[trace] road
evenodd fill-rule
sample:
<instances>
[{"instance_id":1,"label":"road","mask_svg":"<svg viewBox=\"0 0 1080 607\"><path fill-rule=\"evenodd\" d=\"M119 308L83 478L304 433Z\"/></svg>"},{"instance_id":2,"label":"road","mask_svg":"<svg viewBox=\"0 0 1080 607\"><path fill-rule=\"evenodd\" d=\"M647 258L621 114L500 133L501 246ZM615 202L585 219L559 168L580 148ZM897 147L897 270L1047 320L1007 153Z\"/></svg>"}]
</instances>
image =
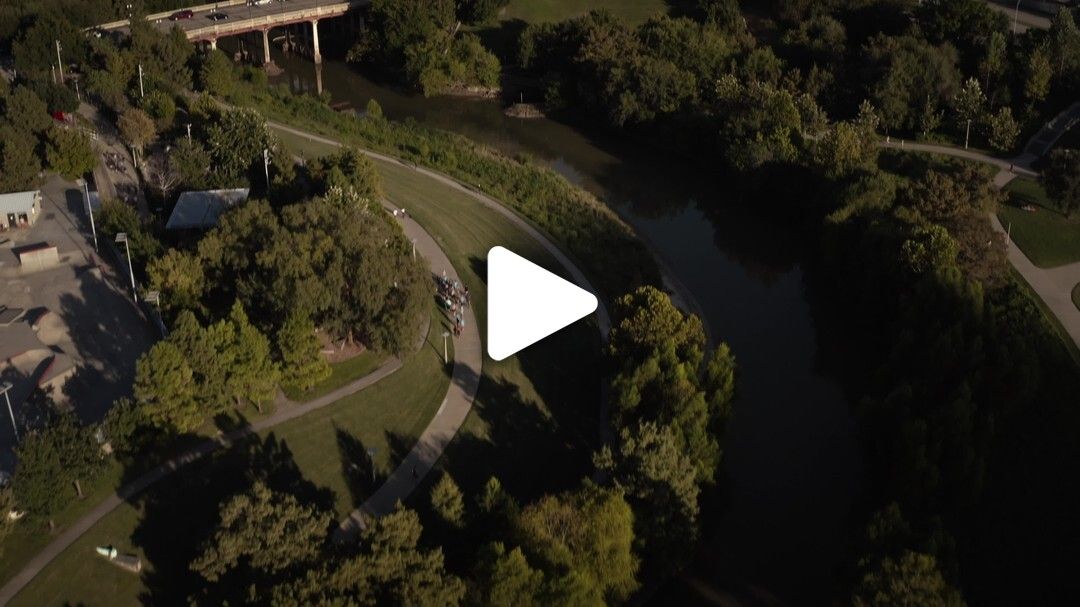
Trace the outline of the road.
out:
<instances>
[{"instance_id":1,"label":"road","mask_svg":"<svg viewBox=\"0 0 1080 607\"><path fill-rule=\"evenodd\" d=\"M1080 102L1075 102L1044 125L1029 141L1020 155L1011 159L996 158L980 152L943 145L887 141L879 144L883 147L908 151L941 154L989 164L1000 168L993 181L1001 189L1018 176L1038 177L1038 173L1031 169L1032 163L1050 151L1055 143L1071 128L1080 128ZM1080 310L1072 303L1071 294L1073 287L1080 282L1080 262L1053 268L1040 268L1033 263L1014 242L1007 238L1007 255L1010 262L1055 316L1076 345L1080 348ZM1008 229L1002 226L994 213L990 213L991 226L1000 233L1007 234Z\"/></svg>"},{"instance_id":2,"label":"road","mask_svg":"<svg viewBox=\"0 0 1080 607\"><path fill-rule=\"evenodd\" d=\"M346 10L366 5L371 0L291 0L283 1L276 0L254 7L243 2L226 2L206 4L192 7L194 14L192 18L172 20L164 12L162 18L152 18L151 22L160 29L167 31L177 26L186 33L201 31L215 26L226 32L220 35L233 35L238 30L253 30L267 23L281 24L283 20L297 22L309 15L321 14L327 17L338 16ZM124 33L129 29L125 24L112 27L106 25L107 29ZM228 17L219 21L211 20L208 15L218 13ZM199 39L208 39L215 36L195 35Z\"/></svg>"},{"instance_id":3,"label":"road","mask_svg":"<svg viewBox=\"0 0 1080 607\"><path fill-rule=\"evenodd\" d=\"M1041 12L1034 12L1025 8L1025 6L1032 5L1031 1L1014 2L1010 0L987 0L988 5L993 9L1007 15L1010 23L1010 28L1015 27L1016 33L1022 33L1030 29L1048 29L1050 25L1050 18Z\"/></svg>"}]
</instances>

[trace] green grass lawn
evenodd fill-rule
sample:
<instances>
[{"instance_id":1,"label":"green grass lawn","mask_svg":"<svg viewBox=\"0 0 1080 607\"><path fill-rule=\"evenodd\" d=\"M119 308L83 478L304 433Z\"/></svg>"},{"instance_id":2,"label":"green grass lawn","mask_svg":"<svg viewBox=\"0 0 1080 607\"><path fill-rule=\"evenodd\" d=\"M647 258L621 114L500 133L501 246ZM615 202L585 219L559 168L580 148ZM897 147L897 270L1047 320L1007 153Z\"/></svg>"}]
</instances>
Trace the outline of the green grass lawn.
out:
<instances>
[{"instance_id":1,"label":"green grass lawn","mask_svg":"<svg viewBox=\"0 0 1080 607\"><path fill-rule=\"evenodd\" d=\"M104 605L180 602L199 582L187 567L216 521L218 504L257 477L332 508L341 516L363 501L408 450L441 404L449 379L441 359L443 315L435 313L426 345L405 359L403 369L363 391L283 425L225 452L195 463L109 514L48 566L13 602L17 605L81 604ZM508 489L523 499L569 487L588 473L597 435L599 394L598 332L592 322L580 322L510 359L498 362L486 360L476 403L461 431L440 462L471 493L492 474L500 477ZM541 246L496 212L485 208L469 196L398 165L379 162L388 199L405 208L437 239L471 292L482 335L485 324L486 252L492 246L503 245L549 269L559 270ZM93 554L93 546L110 544L143 557L146 569L140 576L121 571ZM376 449L373 461L368 461L368 448ZM421 505L426 496L414 496Z\"/></svg>"},{"instance_id":2,"label":"green grass lawn","mask_svg":"<svg viewBox=\"0 0 1080 607\"><path fill-rule=\"evenodd\" d=\"M1011 238L1033 263L1040 267L1049 268L1080 261L1080 215L1068 218L1056 210L1052 202L1048 199L1042 186L1036 180L1020 178L1013 180L1006 188L1010 195L1009 204L999 207L998 216L1003 226L1010 231ZM1037 211L1026 211L1022 209L1023 205L1032 205Z\"/></svg>"},{"instance_id":3,"label":"green grass lawn","mask_svg":"<svg viewBox=\"0 0 1080 607\"><path fill-rule=\"evenodd\" d=\"M304 392L291 387L283 389L288 398L296 402L306 402L322 396L370 373L380 366L386 359L386 355L369 350L365 350L356 356L341 362L331 364L331 376Z\"/></svg>"},{"instance_id":4,"label":"green grass lawn","mask_svg":"<svg viewBox=\"0 0 1080 607\"><path fill-rule=\"evenodd\" d=\"M517 19L530 23L559 21L583 15L592 10L606 10L630 23L640 23L657 14L667 14L669 5L663 0L512 0L502 13L502 19Z\"/></svg>"}]
</instances>

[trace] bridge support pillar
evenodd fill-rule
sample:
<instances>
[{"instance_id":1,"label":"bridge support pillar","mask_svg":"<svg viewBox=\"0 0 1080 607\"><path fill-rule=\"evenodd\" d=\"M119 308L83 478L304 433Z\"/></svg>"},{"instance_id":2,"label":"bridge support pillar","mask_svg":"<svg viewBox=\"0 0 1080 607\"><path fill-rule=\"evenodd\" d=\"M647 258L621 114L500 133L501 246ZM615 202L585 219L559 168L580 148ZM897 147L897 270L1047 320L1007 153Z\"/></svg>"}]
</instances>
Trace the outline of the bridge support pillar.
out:
<instances>
[{"instance_id":1,"label":"bridge support pillar","mask_svg":"<svg viewBox=\"0 0 1080 607\"><path fill-rule=\"evenodd\" d=\"M212 38L208 40L208 45L210 50L216 50L217 48L217 40L216 38Z\"/></svg>"},{"instance_id":2,"label":"bridge support pillar","mask_svg":"<svg viewBox=\"0 0 1080 607\"><path fill-rule=\"evenodd\" d=\"M270 65L272 62L271 58L269 34L269 29L263 29L261 32L262 36L264 56L263 57L263 65L266 66Z\"/></svg>"},{"instance_id":3,"label":"bridge support pillar","mask_svg":"<svg viewBox=\"0 0 1080 607\"><path fill-rule=\"evenodd\" d=\"M321 54L319 45L318 24L318 20L311 20L312 32L312 51L313 61L317 64L321 63Z\"/></svg>"}]
</instances>

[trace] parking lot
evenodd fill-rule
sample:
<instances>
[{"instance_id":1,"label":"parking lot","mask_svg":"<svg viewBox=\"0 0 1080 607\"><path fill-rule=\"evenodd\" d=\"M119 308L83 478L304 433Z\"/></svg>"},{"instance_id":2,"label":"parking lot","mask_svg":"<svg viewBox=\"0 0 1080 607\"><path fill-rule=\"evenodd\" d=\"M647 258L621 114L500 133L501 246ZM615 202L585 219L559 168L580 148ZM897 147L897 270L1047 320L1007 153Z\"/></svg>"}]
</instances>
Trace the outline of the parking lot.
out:
<instances>
[{"instance_id":1,"label":"parking lot","mask_svg":"<svg viewBox=\"0 0 1080 607\"><path fill-rule=\"evenodd\" d=\"M0 247L0 307L23 312L17 319L0 328L0 380L14 383L10 394L20 435L32 427L41 414L42 398L28 398L39 384L51 399L71 407L86 422L100 419L114 400L129 393L136 359L153 343L154 333L131 299L126 275L120 275L106 263L99 261L88 234L82 231L85 203L80 185L51 176L42 188L42 214L30 229L0 233L0 241L9 240ZM41 243L57 246L57 260L42 269L21 267L16 252ZM10 470L13 464L12 449L14 435L4 401L0 403L0 469Z\"/></svg>"}]
</instances>

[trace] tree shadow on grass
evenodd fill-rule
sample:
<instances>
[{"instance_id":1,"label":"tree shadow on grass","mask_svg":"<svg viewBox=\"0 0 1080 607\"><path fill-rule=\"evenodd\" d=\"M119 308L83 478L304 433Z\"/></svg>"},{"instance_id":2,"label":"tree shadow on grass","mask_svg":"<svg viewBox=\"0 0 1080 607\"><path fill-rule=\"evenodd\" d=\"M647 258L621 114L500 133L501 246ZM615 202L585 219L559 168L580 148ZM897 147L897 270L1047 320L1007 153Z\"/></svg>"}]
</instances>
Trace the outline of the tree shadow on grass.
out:
<instances>
[{"instance_id":1,"label":"tree shadow on grass","mask_svg":"<svg viewBox=\"0 0 1080 607\"><path fill-rule=\"evenodd\" d=\"M334 424L338 450L341 460L344 479L349 490L353 507L358 507L387 479L384 471L376 470L372 455L361 440Z\"/></svg>"},{"instance_id":2,"label":"tree shadow on grass","mask_svg":"<svg viewBox=\"0 0 1080 607\"><path fill-rule=\"evenodd\" d=\"M197 591L201 602L208 604L243 603L247 586L242 580L224 580L211 586L190 568L190 564L201 552L202 544L210 538L219 520L218 510L221 503L246 490L257 480L262 480L274 490L292 493L302 502L323 509L332 508L334 494L327 489L317 487L302 477L286 444L272 434L264 439L253 436L240 440L226 451L195 461L133 500L133 505L143 512L140 521L130 539L130 544L143 550L148 567L144 569L142 576L145 589L139 600L146 604L185 604ZM119 548L124 549L122 538L114 538Z\"/></svg>"}]
</instances>

